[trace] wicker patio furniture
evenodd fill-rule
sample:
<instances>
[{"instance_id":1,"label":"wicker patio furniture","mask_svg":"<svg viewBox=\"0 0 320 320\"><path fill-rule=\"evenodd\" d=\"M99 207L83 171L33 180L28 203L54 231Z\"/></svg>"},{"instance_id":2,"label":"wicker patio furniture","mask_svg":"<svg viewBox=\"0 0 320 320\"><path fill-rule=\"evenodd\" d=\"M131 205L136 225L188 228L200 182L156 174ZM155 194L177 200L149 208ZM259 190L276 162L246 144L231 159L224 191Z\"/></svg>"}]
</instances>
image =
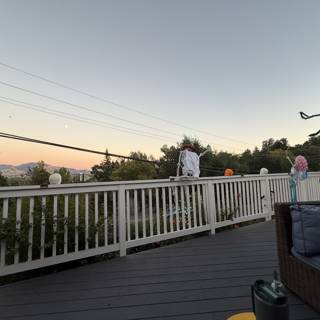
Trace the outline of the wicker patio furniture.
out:
<instances>
[{"instance_id":1,"label":"wicker patio furniture","mask_svg":"<svg viewBox=\"0 0 320 320\"><path fill-rule=\"evenodd\" d=\"M275 215L276 225L277 241L279 261L281 280L287 287L289 289L304 301L318 311L320 311L320 269L310 265L292 254L293 241L292 238L292 223L290 211L290 203L279 203L275 205ZM320 205L320 202L302 202L297 204L314 205ZM307 256L306 261L309 260Z\"/></svg>"}]
</instances>

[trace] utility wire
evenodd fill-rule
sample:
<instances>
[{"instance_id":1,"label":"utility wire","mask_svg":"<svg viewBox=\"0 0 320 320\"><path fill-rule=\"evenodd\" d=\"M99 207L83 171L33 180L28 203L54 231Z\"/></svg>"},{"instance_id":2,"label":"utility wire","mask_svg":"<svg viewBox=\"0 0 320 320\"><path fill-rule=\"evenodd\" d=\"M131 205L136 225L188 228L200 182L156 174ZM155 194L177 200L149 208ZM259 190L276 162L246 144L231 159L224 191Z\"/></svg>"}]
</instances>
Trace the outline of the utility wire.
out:
<instances>
[{"instance_id":1,"label":"utility wire","mask_svg":"<svg viewBox=\"0 0 320 320\"><path fill-rule=\"evenodd\" d=\"M101 127L109 128L120 131L134 134L146 137L154 138L159 139L164 141L173 140L173 137L164 136L149 132L128 128L118 125L112 124L108 122L92 119L76 115L71 113L55 110L47 107L29 103L23 101L10 98L2 96L0 96L0 101L14 105L22 108L55 116L88 124Z\"/></svg>"},{"instance_id":2,"label":"utility wire","mask_svg":"<svg viewBox=\"0 0 320 320\"><path fill-rule=\"evenodd\" d=\"M0 132L0 137L4 138L33 143L46 145L63 148L79 151L102 155L107 156L137 161L153 164L159 166L166 164L170 166L176 166L177 164L173 162L166 162L162 163L158 160L150 160L127 156L106 152L98 151L90 149L78 147L57 143L45 141L17 135L15 135L3 132ZM200 166L200 169L206 170L207 172L218 173L223 173L224 169L220 168Z\"/></svg>"},{"instance_id":3,"label":"utility wire","mask_svg":"<svg viewBox=\"0 0 320 320\"><path fill-rule=\"evenodd\" d=\"M70 105L74 107L83 109L83 108L87 109L87 108L83 106L76 105L72 103L62 100L51 97L22 88L9 84L0 81L2 84L33 94L52 100L56 101L60 103L64 103ZM162 137L165 137L154 133L123 127L121 126L108 123L108 125L111 125L115 127L123 128L127 130L131 130L137 132L142 132L143 134L154 135ZM175 139L178 139L176 135L180 135L179 134L148 126L142 124L138 124L141 126L162 132L168 133L175 137ZM35 106L39 108L43 108L49 109L49 108L29 103L10 98L4 97L2 96L3 99L11 100L31 106ZM118 119L122 119L122 121L133 123L131 121L120 118L101 112L96 111L89 109L88 109L95 113L97 113L101 114L105 116L109 116ZM234 149L243 150L240 148L223 145L218 143L214 143L214 145L218 145L230 148L230 149ZM100 120L92 119L88 120L90 121L101 122ZM53 111L51 108L51 112L57 112L63 113L65 112L55 110ZM172 139L167 136L166 135L165 139ZM77 116L76 117L80 118L81 117ZM133 122L137 124L139 123ZM73 113L72 115L75 116Z\"/></svg>"},{"instance_id":4,"label":"utility wire","mask_svg":"<svg viewBox=\"0 0 320 320\"><path fill-rule=\"evenodd\" d=\"M170 134L176 137L181 135L180 134L169 131L154 127L146 125L133 121L129 120L116 116L100 111L94 110L86 106L79 105L71 102L53 97L43 94L27 89L2 81L0 81L0 84L12 88L31 94L54 101L60 103L66 104L78 109L97 114L101 116L101 115L115 119L121 121L150 129L155 130L159 132L160 131Z\"/></svg>"},{"instance_id":5,"label":"utility wire","mask_svg":"<svg viewBox=\"0 0 320 320\"><path fill-rule=\"evenodd\" d=\"M96 100L113 105L117 107L149 117L154 119L159 120L165 123L169 123L182 128L195 131L218 138L235 142L253 146L254 144L243 141L222 136L211 133L206 131L193 128L161 117L155 116L145 112L139 110L135 108L129 107L125 105L117 103L111 100L99 97L96 95L77 89L56 81L51 80L42 76L38 75L10 65L2 62L0 62L0 65L9 69L22 73L31 77L40 79L41 80L57 86L89 97Z\"/></svg>"},{"instance_id":6,"label":"utility wire","mask_svg":"<svg viewBox=\"0 0 320 320\"><path fill-rule=\"evenodd\" d=\"M39 93L34 91L17 86L1 81L0 80L0 84L25 92L38 96L57 102L69 105L76 108L90 112L108 117L109 117L122 121L140 126L150 129L166 133L171 135L175 137L180 136L182 136L180 134L165 130L135 122L136 121L127 120L123 118L111 115L107 113L94 110L85 106L80 105L67 101L56 98ZM236 149L243 150L240 148L222 145L217 143L215 143L215 145L219 145L227 147L232 149Z\"/></svg>"},{"instance_id":7,"label":"utility wire","mask_svg":"<svg viewBox=\"0 0 320 320\"><path fill-rule=\"evenodd\" d=\"M107 152L98 151L90 149L77 147L72 146L58 143L50 142L42 140L35 139L21 136L9 134L8 133L0 132L0 137L10 139L23 141L52 146L69 149L74 150L91 153L96 154L113 157L122 158L128 160L135 160L143 162L155 164L159 164L159 161L143 159L138 159L134 157L126 156L121 155Z\"/></svg>"}]
</instances>

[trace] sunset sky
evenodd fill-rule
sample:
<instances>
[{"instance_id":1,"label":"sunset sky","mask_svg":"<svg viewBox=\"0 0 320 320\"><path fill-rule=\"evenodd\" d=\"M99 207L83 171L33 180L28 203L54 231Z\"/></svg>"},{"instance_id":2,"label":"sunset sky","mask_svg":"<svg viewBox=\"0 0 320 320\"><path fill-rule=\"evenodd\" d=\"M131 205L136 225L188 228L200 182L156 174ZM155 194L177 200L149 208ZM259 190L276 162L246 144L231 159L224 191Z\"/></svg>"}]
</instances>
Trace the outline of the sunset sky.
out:
<instances>
[{"instance_id":1,"label":"sunset sky","mask_svg":"<svg viewBox=\"0 0 320 320\"><path fill-rule=\"evenodd\" d=\"M161 145L177 143L184 134L198 138L205 144L210 144L214 149L238 152L261 145L263 139L288 137L290 144L304 143L309 133L320 129L320 119L302 121L297 112L320 113L320 40L320 1L272 0L265 1L253 0L131 0L71 0L67 1L59 0L0 0L0 121L1 131L55 142L103 151L107 148L111 152L125 155L137 150L159 157ZM81 168L87 168L100 161L103 157L22 142L0 139L0 164L14 164L42 160L53 165ZM125 108L91 98L5 67L1 62L119 104ZM77 107L12 88L8 84L69 102ZM37 105L36 110L4 102L5 98L15 99L30 104ZM81 121L68 119L66 115L38 112L43 109L70 114L74 117L81 117ZM118 126L137 131L123 132L109 126ZM142 113L163 119L157 120Z\"/></svg>"}]
</instances>

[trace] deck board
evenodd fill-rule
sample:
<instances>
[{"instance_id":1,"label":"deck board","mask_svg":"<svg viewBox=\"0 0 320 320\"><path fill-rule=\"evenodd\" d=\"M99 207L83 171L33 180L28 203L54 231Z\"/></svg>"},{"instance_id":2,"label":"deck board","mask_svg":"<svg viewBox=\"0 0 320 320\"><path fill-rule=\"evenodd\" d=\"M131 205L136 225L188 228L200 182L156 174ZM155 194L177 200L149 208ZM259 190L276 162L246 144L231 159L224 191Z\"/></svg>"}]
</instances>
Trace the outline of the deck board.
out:
<instances>
[{"instance_id":1,"label":"deck board","mask_svg":"<svg viewBox=\"0 0 320 320\"><path fill-rule=\"evenodd\" d=\"M150 319L186 320L227 319L231 314L251 310L250 292L250 285L258 278L271 279L273 270L279 268L276 253L274 222L265 222L234 230L223 231L211 237L205 236L173 245L133 254L123 258L94 264L0 287L0 319L62 319L67 320L98 319L127 320ZM307 306L296 297L290 293L291 319L320 319L320 315Z\"/></svg>"}]
</instances>

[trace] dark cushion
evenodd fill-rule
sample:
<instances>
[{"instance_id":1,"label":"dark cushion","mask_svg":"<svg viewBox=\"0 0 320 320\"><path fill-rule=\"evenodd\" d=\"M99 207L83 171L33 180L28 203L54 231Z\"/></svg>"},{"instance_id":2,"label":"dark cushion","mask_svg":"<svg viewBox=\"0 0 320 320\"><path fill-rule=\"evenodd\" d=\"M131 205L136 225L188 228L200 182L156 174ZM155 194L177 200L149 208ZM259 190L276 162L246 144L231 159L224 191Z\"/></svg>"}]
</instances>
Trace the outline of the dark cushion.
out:
<instances>
[{"instance_id":1,"label":"dark cushion","mask_svg":"<svg viewBox=\"0 0 320 320\"><path fill-rule=\"evenodd\" d=\"M320 255L310 256L312 257L307 257L296 252L294 248L292 248L292 253L296 258L312 267L318 269L320 272Z\"/></svg>"},{"instance_id":2,"label":"dark cushion","mask_svg":"<svg viewBox=\"0 0 320 320\"><path fill-rule=\"evenodd\" d=\"M292 222L292 235L293 245L296 252L302 255L307 256L311 256L320 254L320 205L293 205L290 207Z\"/></svg>"}]
</instances>

